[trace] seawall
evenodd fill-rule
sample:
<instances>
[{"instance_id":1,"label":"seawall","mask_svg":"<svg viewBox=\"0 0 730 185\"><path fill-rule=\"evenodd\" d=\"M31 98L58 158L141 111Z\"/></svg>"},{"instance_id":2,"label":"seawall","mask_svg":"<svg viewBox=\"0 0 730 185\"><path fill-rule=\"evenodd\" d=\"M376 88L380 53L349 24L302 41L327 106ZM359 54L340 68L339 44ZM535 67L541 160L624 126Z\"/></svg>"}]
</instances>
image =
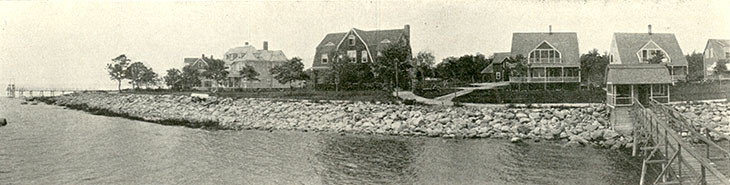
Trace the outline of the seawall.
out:
<instances>
[{"instance_id":1,"label":"seawall","mask_svg":"<svg viewBox=\"0 0 730 185\"><path fill-rule=\"evenodd\" d=\"M631 147L632 137L623 136L608 128L608 108L602 105L579 108L505 108L483 107L439 107L363 102L333 101L318 102L303 100L238 99L213 97L205 99L187 96L123 94L91 93L77 93L55 97L37 98L47 103L86 111L96 114L124 117L169 125L179 125L198 128L219 129L295 130L302 131L328 132L457 138L501 138L523 140L557 140L566 141L569 146L591 145L597 147L614 148Z\"/></svg>"}]
</instances>

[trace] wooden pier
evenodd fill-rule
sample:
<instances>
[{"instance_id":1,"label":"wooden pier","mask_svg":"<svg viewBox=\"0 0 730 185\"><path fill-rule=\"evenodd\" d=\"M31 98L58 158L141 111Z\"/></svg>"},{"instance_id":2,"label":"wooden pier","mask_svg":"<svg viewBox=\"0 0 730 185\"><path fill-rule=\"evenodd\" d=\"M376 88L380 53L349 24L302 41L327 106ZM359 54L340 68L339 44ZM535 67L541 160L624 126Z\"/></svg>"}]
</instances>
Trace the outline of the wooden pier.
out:
<instances>
[{"instance_id":1,"label":"wooden pier","mask_svg":"<svg viewBox=\"0 0 730 185\"><path fill-rule=\"evenodd\" d=\"M714 142L710 135L711 131L727 139L727 136L700 124L692 124L692 120L687 119L672 108L652 100L646 107L637 101L630 107L615 107L630 112L630 116L634 121L634 155L641 155L643 159L640 185L649 184L730 184L730 180L726 177L730 172L719 170L718 164L725 163L730 166L730 153L727 147L723 147ZM647 172L651 169L659 169L657 176L650 179Z\"/></svg>"},{"instance_id":2,"label":"wooden pier","mask_svg":"<svg viewBox=\"0 0 730 185\"><path fill-rule=\"evenodd\" d=\"M70 89L50 89L52 88L46 89L39 88L33 89L29 89L21 88L19 89L6 89L6 93L7 97L12 97L10 98L19 97L34 97L55 96L60 95L77 92L84 91L86 90Z\"/></svg>"}]
</instances>

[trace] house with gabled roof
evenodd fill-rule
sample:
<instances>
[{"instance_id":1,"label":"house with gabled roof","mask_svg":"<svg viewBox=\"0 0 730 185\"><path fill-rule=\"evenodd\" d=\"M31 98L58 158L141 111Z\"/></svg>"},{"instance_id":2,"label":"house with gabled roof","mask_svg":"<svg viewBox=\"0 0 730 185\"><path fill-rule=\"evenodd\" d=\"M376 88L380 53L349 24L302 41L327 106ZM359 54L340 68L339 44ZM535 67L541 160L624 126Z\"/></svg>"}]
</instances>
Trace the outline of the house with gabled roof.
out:
<instances>
[{"instance_id":1,"label":"house with gabled roof","mask_svg":"<svg viewBox=\"0 0 730 185\"><path fill-rule=\"evenodd\" d=\"M606 70L607 100L607 104L614 107L619 106L629 106L634 104L638 99L643 105L653 100L662 103L666 103L670 101L670 87L677 81L686 81L687 69L687 61L673 33L652 33L650 24L648 33L614 33L610 47L609 58L609 64ZM659 63L650 63L650 61L656 61Z\"/></svg>"},{"instance_id":2,"label":"house with gabled roof","mask_svg":"<svg viewBox=\"0 0 730 185\"><path fill-rule=\"evenodd\" d=\"M730 39L708 39L703 55L703 59L704 79L709 79L730 78L725 76L715 74L714 69L718 61L723 60L730 60ZM730 63L725 65L730 69Z\"/></svg>"},{"instance_id":3,"label":"house with gabled roof","mask_svg":"<svg viewBox=\"0 0 730 185\"><path fill-rule=\"evenodd\" d=\"M319 70L329 70L333 61L347 60L353 62L367 63L376 61L382 54L381 52L387 48L394 45L401 45L410 48L410 25L404 25L403 29L375 30L364 30L353 28L346 32L334 33L327 34L319 44L316 49L312 69L316 71ZM315 79L317 78L315 73Z\"/></svg>"},{"instance_id":4,"label":"house with gabled roof","mask_svg":"<svg viewBox=\"0 0 730 185\"><path fill-rule=\"evenodd\" d=\"M509 58L510 54L509 52L496 52L498 53L494 53L492 61L488 66L483 69L480 73L484 75L484 80L488 81L489 82L500 82L506 80L507 76L505 73L506 71L505 64L508 63Z\"/></svg>"},{"instance_id":5,"label":"house with gabled roof","mask_svg":"<svg viewBox=\"0 0 730 185\"><path fill-rule=\"evenodd\" d=\"M225 54L224 60L229 71L228 77L228 81L225 85L226 87L241 88L287 88L291 86L279 83L270 72L270 69L275 66L285 64L288 60L282 50L269 50L267 41L263 41L263 49L258 49L246 42L244 46L229 49ZM242 79L241 75L239 71L247 65L252 66L255 71L259 73L258 80L250 80Z\"/></svg>"},{"instance_id":6,"label":"house with gabled roof","mask_svg":"<svg viewBox=\"0 0 730 185\"><path fill-rule=\"evenodd\" d=\"M205 56L204 54L199 58L184 58L184 62L185 66L193 69L200 73L204 72L208 66L208 61L205 60ZM208 88L213 87L217 85L215 81L213 80L208 79L204 78L199 78L201 83L199 87Z\"/></svg>"},{"instance_id":7,"label":"house with gabled roof","mask_svg":"<svg viewBox=\"0 0 730 185\"><path fill-rule=\"evenodd\" d=\"M548 84L556 84L564 86L569 85L579 86L580 82L580 60L579 49L577 35L575 32L553 32L551 28L549 32L517 33L513 33L510 57L515 58L520 55L526 58L529 68L526 75L522 76L509 76L509 83L520 83L537 84L545 86Z\"/></svg>"}]
</instances>

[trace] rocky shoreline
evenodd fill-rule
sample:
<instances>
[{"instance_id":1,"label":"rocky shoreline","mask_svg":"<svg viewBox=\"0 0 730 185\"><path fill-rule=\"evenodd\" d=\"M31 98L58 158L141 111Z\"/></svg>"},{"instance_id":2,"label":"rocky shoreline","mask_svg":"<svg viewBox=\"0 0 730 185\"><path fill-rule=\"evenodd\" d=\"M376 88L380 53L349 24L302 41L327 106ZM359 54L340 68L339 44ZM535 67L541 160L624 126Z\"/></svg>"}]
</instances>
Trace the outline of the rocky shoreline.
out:
<instances>
[{"instance_id":1,"label":"rocky shoreline","mask_svg":"<svg viewBox=\"0 0 730 185\"><path fill-rule=\"evenodd\" d=\"M38 100L48 103L105 115L117 116L169 125L179 125L198 128L219 129L293 130L302 131L350 133L453 138L487 138L510 139L514 142L525 140L541 141L546 140L565 141L567 146L589 146L618 149L631 147L633 138L619 134L608 127L608 108L602 105L580 108L493 108L459 107L437 107L367 102L330 101L320 102L300 100L235 99L214 97L202 98L187 96L123 94L81 93L53 97L38 98Z\"/></svg>"},{"instance_id":2,"label":"rocky shoreline","mask_svg":"<svg viewBox=\"0 0 730 185\"><path fill-rule=\"evenodd\" d=\"M694 121L694 123L702 124L709 127L714 129L726 135L730 135L730 102L705 102L693 103L693 102L681 104L673 105L673 108L688 118ZM713 134L713 138L721 138Z\"/></svg>"}]
</instances>

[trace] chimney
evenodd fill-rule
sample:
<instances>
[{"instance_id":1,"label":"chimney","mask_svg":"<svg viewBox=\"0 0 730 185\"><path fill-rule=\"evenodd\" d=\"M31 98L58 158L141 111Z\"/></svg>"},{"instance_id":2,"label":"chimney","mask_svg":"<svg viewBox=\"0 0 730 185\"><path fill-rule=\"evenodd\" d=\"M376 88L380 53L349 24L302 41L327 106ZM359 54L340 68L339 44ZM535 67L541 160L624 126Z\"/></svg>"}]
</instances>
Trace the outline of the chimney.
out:
<instances>
[{"instance_id":1,"label":"chimney","mask_svg":"<svg viewBox=\"0 0 730 185\"><path fill-rule=\"evenodd\" d=\"M265 41L263 43L263 50L266 51L268 50L268 43L269 42Z\"/></svg>"},{"instance_id":2,"label":"chimney","mask_svg":"<svg viewBox=\"0 0 730 185\"><path fill-rule=\"evenodd\" d=\"M204 59L205 57L205 55L203 54L201 54L201 59Z\"/></svg>"},{"instance_id":3,"label":"chimney","mask_svg":"<svg viewBox=\"0 0 730 185\"><path fill-rule=\"evenodd\" d=\"M552 32L552 25L549 25L549 33L551 36Z\"/></svg>"},{"instance_id":4,"label":"chimney","mask_svg":"<svg viewBox=\"0 0 730 185\"><path fill-rule=\"evenodd\" d=\"M404 24L404 31L406 35L410 35L410 27L407 23L405 26Z\"/></svg>"},{"instance_id":5,"label":"chimney","mask_svg":"<svg viewBox=\"0 0 730 185\"><path fill-rule=\"evenodd\" d=\"M247 42L245 42L246 47L249 43Z\"/></svg>"},{"instance_id":6,"label":"chimney","mask_svg":"<svg viewBox=\"0 0 730 185\"><path fill-rule=\"evenodd\" d=\"M652 27L650 23L648 26L648 34L651 35L652 33Z\"/></svg>"}]
</instances>

